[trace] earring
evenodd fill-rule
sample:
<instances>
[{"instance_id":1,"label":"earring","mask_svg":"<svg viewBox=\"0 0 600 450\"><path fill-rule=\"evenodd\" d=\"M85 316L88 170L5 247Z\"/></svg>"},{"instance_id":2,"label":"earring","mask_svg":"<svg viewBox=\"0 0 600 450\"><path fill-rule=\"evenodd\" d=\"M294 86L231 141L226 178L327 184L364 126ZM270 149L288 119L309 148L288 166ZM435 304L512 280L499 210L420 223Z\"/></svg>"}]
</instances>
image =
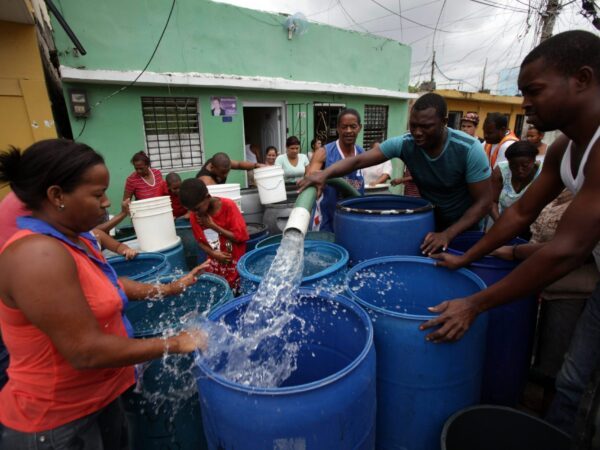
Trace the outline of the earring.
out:
<instances>
[{"instance_id":1,"label":"earring","mask_svg":"<svg viewBox=\"0 0 600 450\"><path fill-rule=\"evenodd\" d=\"M65 205L64 204L60 204L58 207L59 210L61 211L65 209Z\"/></svg>"}]
</instances>

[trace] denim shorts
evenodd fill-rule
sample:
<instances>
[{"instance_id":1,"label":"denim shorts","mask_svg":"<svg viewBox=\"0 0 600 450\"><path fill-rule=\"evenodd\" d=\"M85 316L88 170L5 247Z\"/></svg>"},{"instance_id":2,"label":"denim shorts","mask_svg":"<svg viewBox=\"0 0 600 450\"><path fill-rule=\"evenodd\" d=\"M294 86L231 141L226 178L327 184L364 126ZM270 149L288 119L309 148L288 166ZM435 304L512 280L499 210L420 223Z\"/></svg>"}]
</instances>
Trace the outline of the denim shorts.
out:
<instances>
[{"instance_id":1,"label":"denim shorts","mask_svg":"<svg viewBox=\"0 0 600 450\"><path fill-rule=\"evenodd\" d=\"M42 432L28 433L18 431L5 427L0 429L0 450L128 450L127 423L120 399L119 398L99 411L56 428Z\"/></svg>"}]
</instances>

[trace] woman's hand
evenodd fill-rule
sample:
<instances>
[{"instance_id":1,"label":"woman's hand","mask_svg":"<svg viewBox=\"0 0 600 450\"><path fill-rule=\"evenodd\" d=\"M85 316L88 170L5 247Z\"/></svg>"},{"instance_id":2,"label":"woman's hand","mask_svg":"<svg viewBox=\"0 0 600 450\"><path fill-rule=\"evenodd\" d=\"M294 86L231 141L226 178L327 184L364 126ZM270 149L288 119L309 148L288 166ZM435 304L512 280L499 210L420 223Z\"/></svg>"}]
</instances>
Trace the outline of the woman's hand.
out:
<instances>
[{"instance_id":1,"label":"woman's hand","mask_svg":"<svg viewBox=\"0 0 600 450\"><path fill-rule=\"evenodd\" d=\"M169 284L169 295L176 295L184 291L188 287L196 283L197 281L197 276L203 272L209 267L210 263L209 261L205 261L205 262L193 268L189 273L174 281Z\"/></svg>"},{"instance_id":2,"label":"woman's hand","mask_svg":"<svg viewBox=\"0 0 600 450\"><path fill-rule=\"evenodd\" d=\"M176 342L176 351L173 353L179 353L184 354L189 353L197 349L201 350L203 352L207 350L208 346L208 336L205 331L197 329L189 329L182 332L174 338Z\"/></svg>"},{"instance_id":3,"label":"woman's hand","mask_svg":"<svg viewBox=\"0 0 600 450\"><path fill-rule=\"evenodd\" d=\"M390 184L393 186L400 185L398 184L403 184L407 182L412 181L412 177L403 177L401 178L396 178L391 180Z\"/></svg>"},{"instance_id":4,"label":"woman's hand","mask_svg":"<svg viewBox=\"0 0 600 450\"><path fill-rule=\"evenodd\" d=\"M423 254L429 256L441 250L446 252L450 239L446 231L440 232L431 232L427 234L420 248Z\"/></svg>"},{"instance_id":5,"label":"woman's hand","mask_svg":"<svg viewBox=\"0 0 600 450\"><path fill-rule=\"evenodd\" d=\"M126 215L130 215L130 209L131 199L129 198L124 200L123 200L121 204L121 212L125 214Z\"/></svg>"},{"instance_id":6,"label":"woman's hand","mask_svg":"<svg viewBox=\"0 0 600 450\"><path fill-rule=\"evenodd\" d=\"M214 230L216 226L216 225L212 219L209 215L207 215L203 216L197 217L199 225L203 228L213 229Z\"/></svg>"},{"instance_id":7,"label":"woman's hand","mask_svg":"<svg viewBox=\"0 0 600 450\"><path fill-rule=\"evenodd\" d=\"M435 343L439 343L456 341L462 338L469 328L479 313L478 310L469 298L462 298L443 302L434 307L427 308L432 312L441 314L440 315L422 324L418 329L425 330L437 326L441 327L426 336L426 340Z\"/></svg>"}]
</instances>

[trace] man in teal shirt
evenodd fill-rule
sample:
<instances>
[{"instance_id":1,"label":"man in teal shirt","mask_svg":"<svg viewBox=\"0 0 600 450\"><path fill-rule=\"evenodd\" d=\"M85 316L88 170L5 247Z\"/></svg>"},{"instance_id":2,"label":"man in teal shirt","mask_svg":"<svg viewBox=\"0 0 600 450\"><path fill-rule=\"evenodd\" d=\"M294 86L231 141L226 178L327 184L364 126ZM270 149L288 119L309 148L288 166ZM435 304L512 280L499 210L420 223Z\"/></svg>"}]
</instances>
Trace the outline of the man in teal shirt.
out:
<instances>
[{"instance_id":1,"label":"man in teal shirt","mask_svg":"<svg viewBox=\"0 0 600 450\"><path fill-rule=\"evenodd\" d=\"M479 141L463 132L447 128L447 106L444 99L436 94L428 93L418 99L411 110L409 124L410 132L402 136L392 138L364 153L341 161L320 172L315 173L298 182L302 189L314 184L321 189L328 178L338 177L365 167L376 165L397 156L404 161L423 197L436 206L436 232L429 233L425 238L421 247L422 252L427 255L446 249L451 240L465 230L476 228L481 220L490 212L492 204L492 192L490 180L491 172L487 158Z\"/></svg>"}]
</instances>

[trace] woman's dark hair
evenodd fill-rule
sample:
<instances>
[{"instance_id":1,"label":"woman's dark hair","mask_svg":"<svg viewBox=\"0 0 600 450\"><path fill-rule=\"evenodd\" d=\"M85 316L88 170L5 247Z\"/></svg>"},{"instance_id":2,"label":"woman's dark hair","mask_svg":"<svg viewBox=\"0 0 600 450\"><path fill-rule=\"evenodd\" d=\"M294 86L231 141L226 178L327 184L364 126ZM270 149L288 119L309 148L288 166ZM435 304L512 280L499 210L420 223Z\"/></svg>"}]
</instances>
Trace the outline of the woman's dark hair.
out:
<instances>
[{"instance_id":1,"label":"woman's dark hair","mask_svg":"<svg viewBox=\"0 0 600 450\"><path fill-rule=\"evenodd\" d=\"M104 163L103 157L86 144L63 139L50 139L37 142L21 152L13 146L4 152L0 152L0 182L9 182L12 189L17 197L31 210L39 209L43 201L47 196L47 189L52 186L57 185L66 193L72 192L79 186L86 171L93 166Z\"/></svg>"},{"instance_id":2,"label":"woman's dark hair","mask_svg":"<svg viewBox=\"0 0 600 450\"><path fill-rule=\"evenodd\" d=\"M361 119L360 114L356 109L350 108L346 108L342 110L341 110L338 115L337 117L337 121L338 125L340 121L342 117L346 115L351 115L355 116L359 125L361 125Z\"/></svg>"},{"instance_id":3,"label":"woman's dark hair","mask_svg":"<svg viewBox=\"0 0 600 450\"><path fill-rule=\"evenodd\" d=\"M299 139L295 136L291 136L287 138L286 143L286 147L289 147L295 145L301 145L301 143Z\"/></svg>"},{"instance_id":4,"label":"woman's dark hair","mask_svg":"<svg viewBox=\"0 0 600 450\"><path fill-rule=\"evenodd\" d=\"M151 162L150 159L147 154L143 151L138 151L140 152L135 153L132 158L131 160L131 164L133 164L137 161L142 161L145 165L150 166Z\"/></svg>"},{"instance_id":5,"label":"woman's dark hair","mask_svg":"<svg viewBox=\"0 0 600 450\"><path fill-rule=\"evenodd\" d=\"M188 209L192 209L207 197L209 193L205 184L202 180L195 178L187 179L182 182L179 193L179 196L181 204Z\"/></svg>"},{"instance_id":6,"label":"woman's dark hair","mask_svg":"<svg viewBox=\"0 0 600 450\"><path fill-rule=\"evenodd\" d=\"M276 153L277 155L278 151L277 148L273 146L268 146L265 151L265 155L267 155L268 154L270 150L274 150Z\"/></svg>"},{"instance_id":7,"label":"woman's dark hair","mask_svg":"<svg viewBox=\"0 0 600 450\"><path fill-rule=\"evenodd\" d=\"M533 159L535 159L538 153L538 150L536 146L527 141L517 141L508 147L505 153L505 157L509 160L513 158L520 157L527 157Z\"/></svg>"},{"instance_id":8,"label":"woman's dark hair","mask_svg":"<svg viewBox=\"0 0 600 450\"><path fill-rule=\"evenodd\" d=\"M311 149L315 149L314 148L317 141L323 141L319 138L316 138L312 139L310 143L311 147Z\"/></svg>"}]
</instances>

